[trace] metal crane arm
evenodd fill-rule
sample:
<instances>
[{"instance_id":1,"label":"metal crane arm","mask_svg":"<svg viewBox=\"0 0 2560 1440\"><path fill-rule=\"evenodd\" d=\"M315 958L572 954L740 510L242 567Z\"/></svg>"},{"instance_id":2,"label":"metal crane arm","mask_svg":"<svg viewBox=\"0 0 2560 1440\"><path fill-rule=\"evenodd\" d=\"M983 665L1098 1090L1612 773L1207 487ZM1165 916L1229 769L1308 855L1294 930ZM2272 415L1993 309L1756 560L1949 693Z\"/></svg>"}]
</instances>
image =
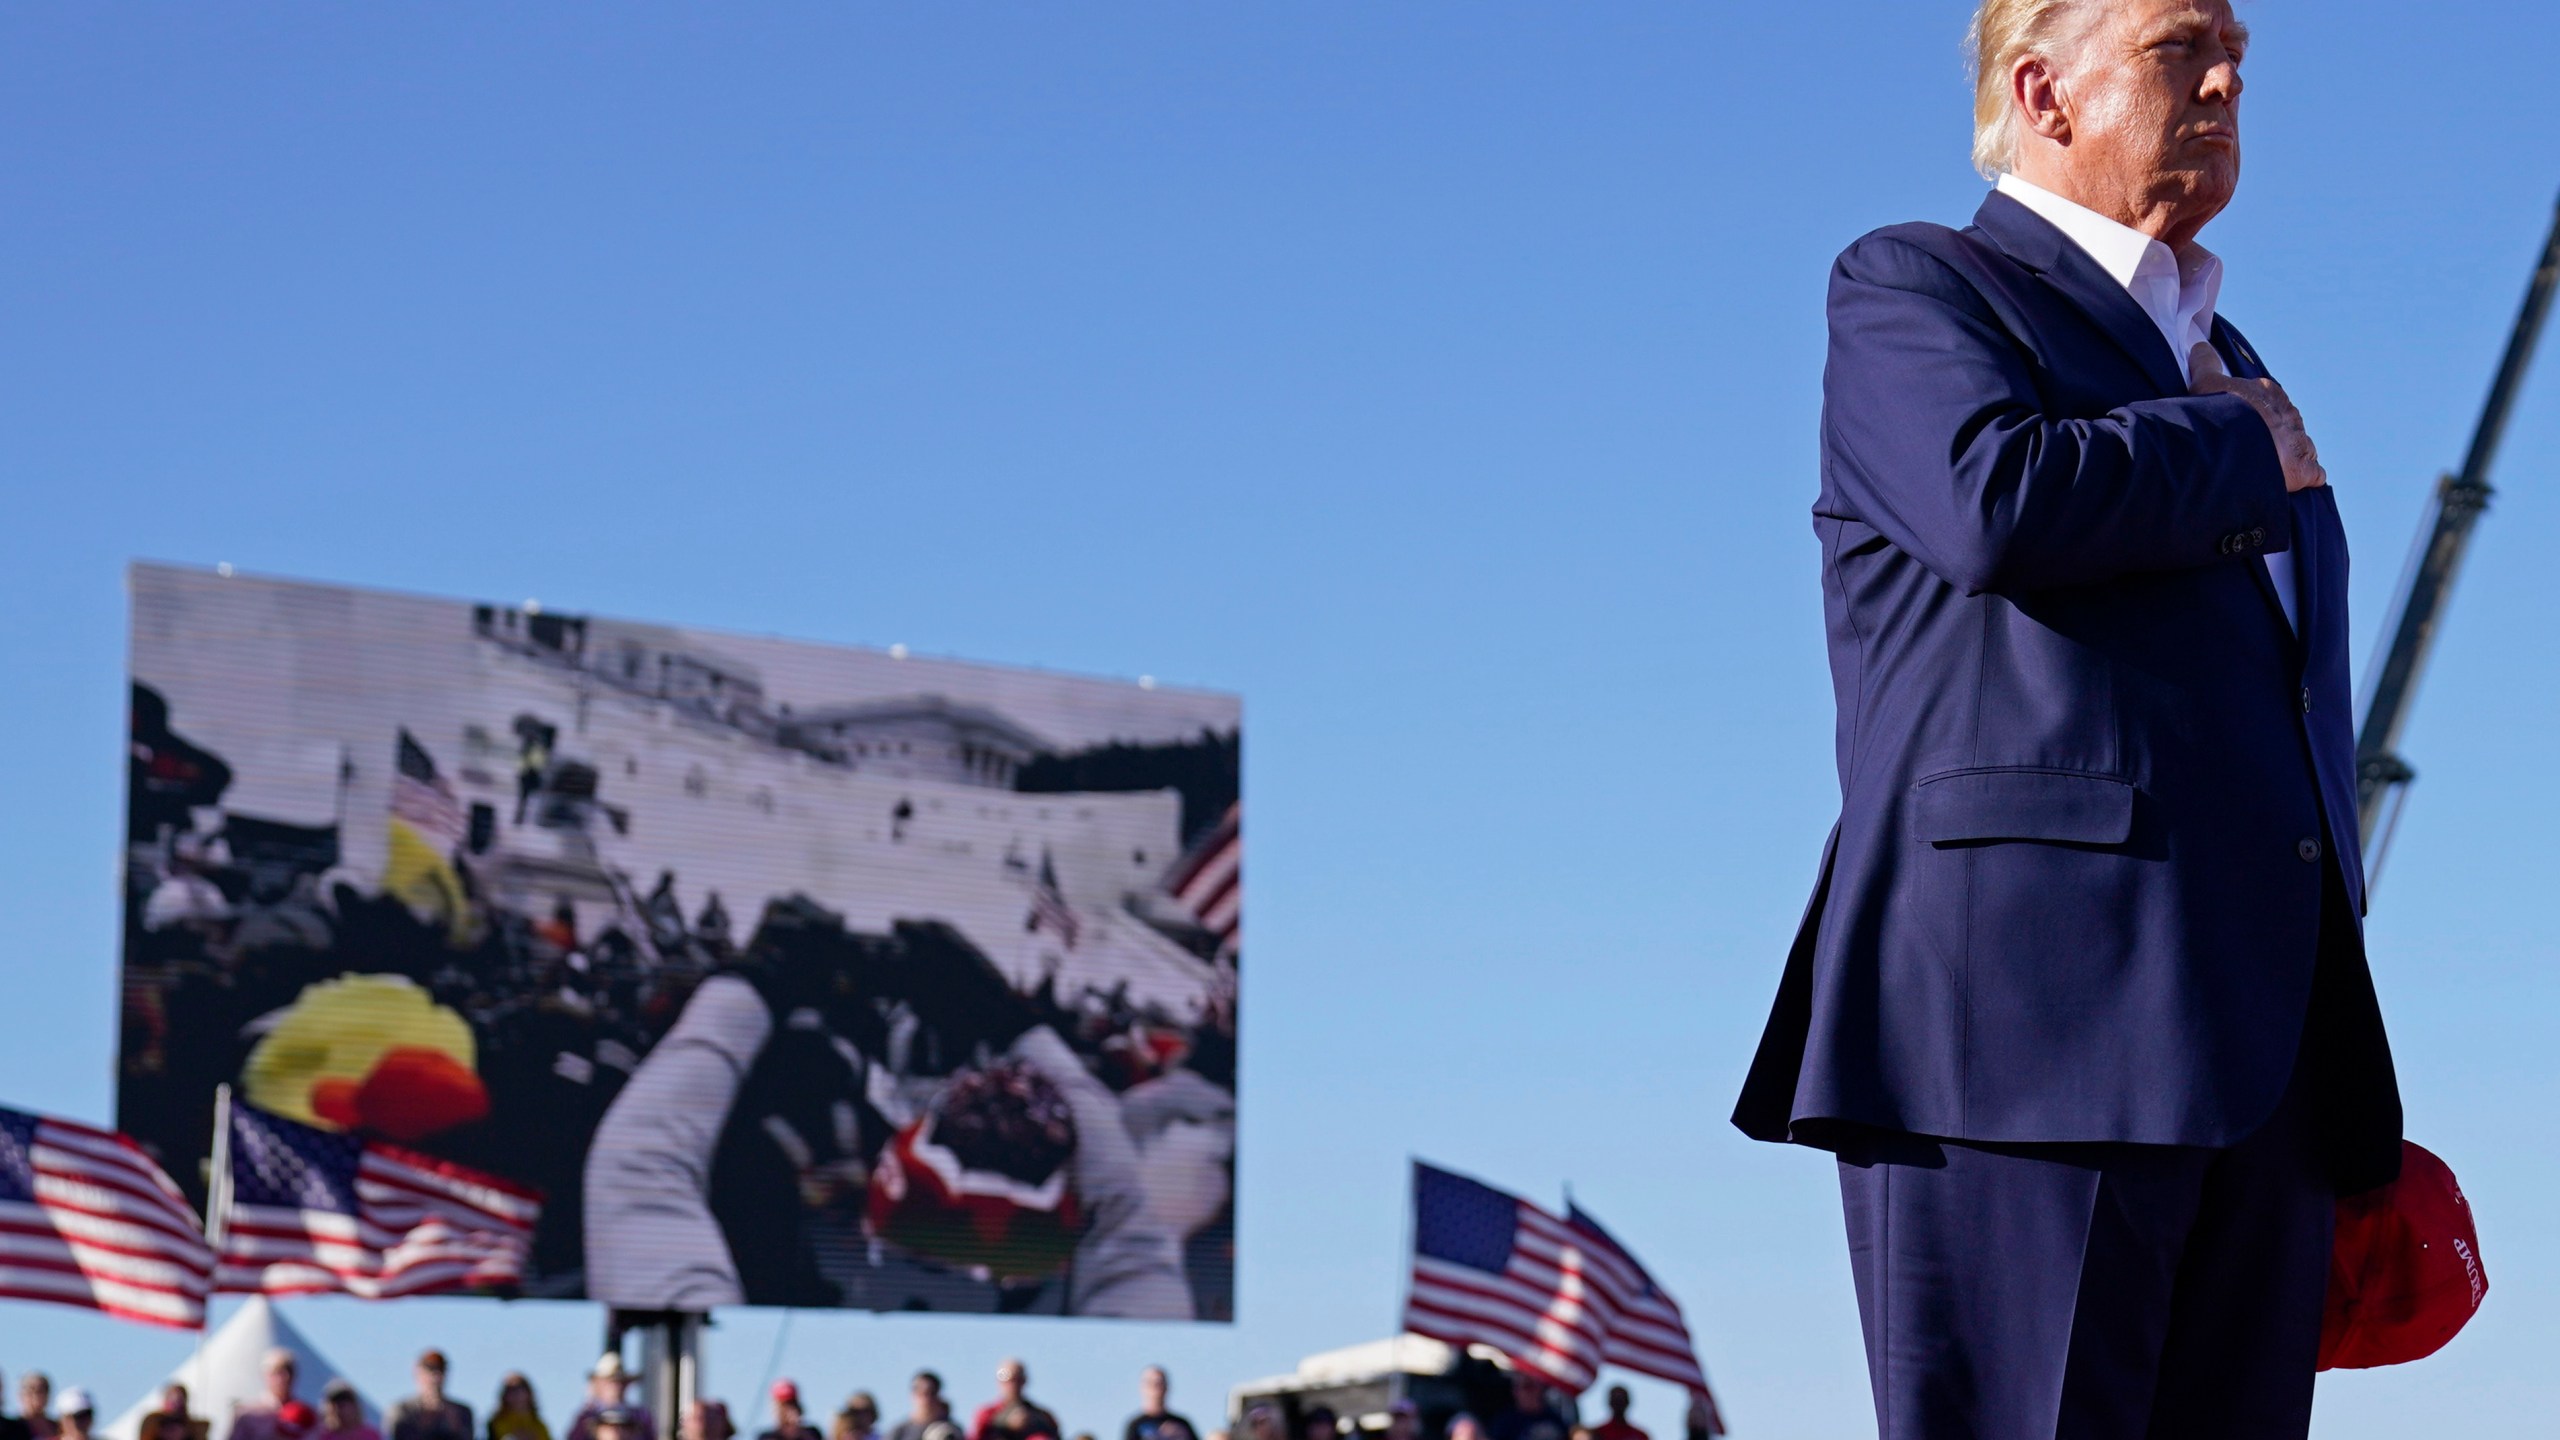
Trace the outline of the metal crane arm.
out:
<instances>
[{"instance_id":1,"label":"metal crane arm","mask_svg":"<svg viewBox=\"0 0 2560 1440\"><path fill-rule=\"evenodd\" d=\"M2378 876L2389 830L2377 848L2376 831L2387 812L2396 823L2398 797L2416 773L2396 751L2422 673L2477 520L2493 493L2488 477L2504 437L2512 409L2560 285L2560 212L2551 228L2460 471L2439 480L2425 539L2415 556L2386 633L2387 644L2374 669L2371 695L2357 745L2359 825L2368 857L2369 879Z\"/></svg>"}]
</instances>

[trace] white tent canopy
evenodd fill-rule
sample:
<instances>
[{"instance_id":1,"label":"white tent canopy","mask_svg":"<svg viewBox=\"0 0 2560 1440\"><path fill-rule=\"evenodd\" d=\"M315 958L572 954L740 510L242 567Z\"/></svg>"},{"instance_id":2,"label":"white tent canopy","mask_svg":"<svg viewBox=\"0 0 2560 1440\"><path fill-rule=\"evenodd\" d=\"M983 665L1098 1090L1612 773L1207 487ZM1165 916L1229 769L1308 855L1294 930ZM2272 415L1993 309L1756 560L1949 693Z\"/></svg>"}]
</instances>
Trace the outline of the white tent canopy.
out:
<instances>
[{"instance_id":1,"label":"white tent canopy","mask_svg":"<svg viewBox=\"0 0 2560 1440\"><path fill-rule=\"evenodd\" d=\"M283 1348L296 1358L296 1394L316 1409L322 1388L342 1374L261 1295L243 1304L189 1359L97 1433L104 1440L137 1440L141 1420L157 1408L162 1388L171 1381L187 1386L190 1411L211 1421L211 1440L226 1440L235 1406L264 1396L263 1360L269 1351ZM379 1425L378 1409L358 1391L359 1403L367 1423Z\"/></svg>"}]
</instances>

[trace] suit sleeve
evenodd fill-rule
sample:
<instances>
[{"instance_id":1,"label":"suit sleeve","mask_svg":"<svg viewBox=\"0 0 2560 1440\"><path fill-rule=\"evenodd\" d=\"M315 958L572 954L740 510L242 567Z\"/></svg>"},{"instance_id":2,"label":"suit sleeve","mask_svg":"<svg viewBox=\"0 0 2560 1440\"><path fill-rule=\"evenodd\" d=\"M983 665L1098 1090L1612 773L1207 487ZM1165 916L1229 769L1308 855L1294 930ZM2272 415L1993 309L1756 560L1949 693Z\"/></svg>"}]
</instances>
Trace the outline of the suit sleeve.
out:
<instances>
[{"instance_id":1,"label":"suit sleeve","mask_svg":"<svg viewBox=\"0 0 2560 1440\"><path fill-rule=\"evenodd\" d=\"M2233 395L2182 396L2131 403L2092 419L2046 415L2027 357L1976 289L1950 266L1905 239L1878 233L1842 254L1831 280L1824 422L1830 474L1839 501L1942 578L1972 595L2094 583L2133 573L2199 567L2284 548L2289 532L2281 462L2266 424L2246 402Z\"/></svg>"}]
</instances>

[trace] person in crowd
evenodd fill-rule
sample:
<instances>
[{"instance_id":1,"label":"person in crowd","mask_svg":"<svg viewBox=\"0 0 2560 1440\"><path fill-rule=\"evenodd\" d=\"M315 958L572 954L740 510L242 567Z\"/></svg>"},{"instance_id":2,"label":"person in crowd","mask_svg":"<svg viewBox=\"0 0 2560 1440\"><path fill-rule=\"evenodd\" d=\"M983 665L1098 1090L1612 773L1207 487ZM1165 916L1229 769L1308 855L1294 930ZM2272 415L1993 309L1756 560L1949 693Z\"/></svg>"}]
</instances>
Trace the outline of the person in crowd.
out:
<instances>
[{"instance_id":1,"label":"person in crowd","mask_svg":"<svg viewBox=\"0 0 2560 1440\"><path fill-rule=\"evenodd\" d=\"M829 1440L881 1440L878 1428L878 1403L868 1390L857 1390L850 1395L833 1419Z\"/></svg>"},{"instance_id":2,"label":"person in crowd","mask_svg":"<svg viewBox=\"0 0 2560 1440\"><path fill-rule=\"evenodd\" d=\"M980 1409L973 1420L967 1440L1028 1440L1034 1436L1043 1436L1050 1440L1060 1440L1062 1432L1054 1415L1027 1398L1027 1368L1019 1358L1007 1358L997 1369L998 1397Z\"/></svg>"},{"instance_id":3,"label":"person in crowd","mask_svg":"<svg viewBox=\"0 0 2560 1440\"><path fill-rule=\"evenodd\" d=\"M1342 1440L1342 1428L1338 1415L1328 1406L1315 1406L1306 1411L1299 1422L1300 1440Z\"/></svg>"},{"instance_id":4,"label":"person in crowd","mask_svg":"<svg viewBox=\"0 0 2560 1440\"><path fill-rule=\"evenodd\" d=\"M697 1399L686 1406L679 1419L678 1432L679 1440L730 1440L736 1433L726 1405L717 1399Z\"/></svg>"},{"instance_id":5,"label":"person in crowd","mask_svg":"<svg viewBox=\"0 0 2560 1440\"><path fill-rule=\"evenodd\" d=\"M1186 1436L1195 1433L1189 1421L1168 1409L1169 1379L1167 1371L1160 1365L1151 1365L1143 1369L1139 1378L1141 1409L1125 1424L1123 1440L1170 1440L1159 1434L1168 1421L1177 1422Z\"/></svg>"},{"instance_id":6,"label":"person in crowd","mask_svg":"<svg viewBox=\"0 0 2560 1440\"><path fill-rule=\"evenodd\" d=\"M1410 1398L1399 1398L1392 1401L1389 1406L1385 1440L1420 1440L1420 1407Z\"/></svg>"},{"instance_id":7,"label":"person in crowd","mask_svg":"<svg viewBox=\"0 0 2560 1440\"><path fill-rule=\"evenodd\" d=\"M85 1388L75 1386L66 1390L61 1397L57 1434L61 1440L91 1440L91 1425L94 1419L94 1402Z\"/></svg>"},{"instance_id":8,"label":"person in crowd","mask_svg":"<svg viewBox=\"0 0 2560 1440\"><path fill-rule=\"evenodd\" d=\"M620 1410L631 1433L623 1440L656 1440L654 1417L643 1407L626 1404L625 1396L632 1379L618 1352L610 1351L603 1354L588 1374L586 1399L571 1420L564 1440L606 1440L594 1433L599 1416L606 1410Z\"/></svg>"},{"instance_id":9,"label":"person in crowd","mask_svg":"<svg viewBox=\"0 0 2560 1440\"><path fill-rule=\"evenodd\" d=\"M387 1417L388 1440L475 1440L473 1416L469 1407L449 1398L444 1391L449 1361L440 1349L430 1348L420 1354L413 1369L417 1393L396 1403Z\"/></svg>"},{"instance_id":10,"label":"person in crowd","mask_svg":"<svg viewBox=\"0 0 2560 1440\"><path fill-rule=\"evenodd\" d=\"M1445 1440L1486 1440L1485 1426L1475 1416L1467 1412L1458 1412L1451 1419L1445 1432Z\"/></svg>"},{"instance_id":11,"label":"person in crowd","mask_svg":"<svg viewBox=\"0 0 2560 1440\"><path fill-rule=\"evenodd\" d=\"M1612 1385L1606 1393L1608 1418L1599 1425L1592 1428L1592 1440L1650 1440L1648 1432L1634 1425L1628 1418L1631 1405L1631 1393L1625 1385Z\"/></svg>"},{"instance_id":12,"label":"person in crowd","mask_svg":"<svg viewBox=\"0 0 2560 1440\"><path fill-rule=\"evenodd\" d=\"M51 1387L49 1377L42 1371L28 1371L22 1376L19 1393L21 1417L32 1440L53 1440L58 1428L51 1414Z\"/></svg>"},{"instance_id":13,"label":"person in crowd","mask_svg":"<svg viewBox=\"0 0 2560 1440\"><path fill-rule=\"evenodd\" d=\"M520 742L517 799L513 823L520 827L525 824L529 803L541 789L550 761L550 747L556 731L528 715L519 715L514 725Z\"/></svg>"},{"instance_id":14,"label":"person in crowd","mask_svg":"<svg viewBox=\"0 0 2560 1440\"><path fill-rule=\"evenodd\" d=\"M925 1429L938 1422L948 1423L951 1409L944 1398L941 1377L932 1370L919 1370L912 1379L910 1386L910 1414L892 1429L889 1440L925 1440Z\"/></svg>"},{"instance_id":15,"label":"person in crowd","mask_svg":"<svg viewBox=\"0 0 2560 1440\"><path fill-rule=\"evenodd\" d=\"M1492 1419L1486 1427L1489 1440L1566 1440L1568 1425L1549 1404L1546 1383L1534 1373L1515 1369L1511 1375L1512 1407Z\"/></svg>"},{"instance_id":16,"label":"person in crowd","mask_svg":"<svg viewBox=\"0 0 2560 1440\"><path fill-rule=\"evenodd\" d=\"M171 1380L163 1386L155 1409L139 1429L140 1440L205 1440L209 1432L209 1421L191 1414L191 1395L185 1384Z\"/></svg>"},{"instance_id":17,"label":"person in crowd","mask_svg":"<svg viewBox=\"0 0 2560 1440\"><path fill-rule=\"evenodd\" d=\"M383 1440L381 1432L364 1422L360 1399L352 1384L341 1378L328 1381L321 1393L320 1421L315 1434L317 1440Z\"/></svg>"},{"instance_id":18,"label":"person in crowd","mask_svg":"<svg viewBox=\"0 0 2560 1440\"><path fill-rule=\"evenodd\" d=\"M1250 1407L1245 1418L1246 1440L1285 1440L1285 1430L1278 1407L1268 1402L1260 1402Z\"/></svg>"},{"instance_id":19,"label":"person in crowd","mask_svg":"<svg viewBox=\"0 0 2560 1440\"><path fill-rule=\"evenodd\" d=\"M495 1404L487 1422L485 1440L551 1440L551 1435L539 1412L535 1394L528 1377L523 1372L509 1372L502 1380Z\"/></svg>"},{"instance_id":20,"label":"person in crowd","mask_svg":"<svg viewBox=\"0 0 2560 1440\"><path fill-rule=\"evenodd\" d=\"M1692 1394L1684 1419L1684 1440L1713 1440L1728 1433L1711 1394L1701 1391Z\"/></svg>"},{"instance_id":21,"label":"person in crowd","mask_svg":"<svg viewBox=\"0 0 2560 1440\"><path fill-rule=\"evenodd\" d=\"M550 918L535 925L535 933L564 955L578 949L578 928L575 907L567 897L563 896L556 901Z\"/></svg>"},{"instance_id":22,"label":"person in crowd","mask_svg":"<svg viewBox=\"0 0 2560 1440\"><path fill-rule=\"evenodd\" d=\"M776 1380L771 1388L770 1397L775 1416L775 1427L762 1433L758 1440L821 1440L816 1429L806 1423L803 1403L795 1381L785 1378Z\"/></svg>"},{"instance_id":23,"label":"person in crowd","mask_svg":"<svg viewBox=\"0 0 2560 1440\"><path fill-rule=\"evenodd\" d=\"M310 1427L307 1421L296 1424L309 1407L294 1396L298 1364L292 1352L281 1347L269 1350L260 1364L264 1390L259 1398L239 1404L229 1434L231 1440L295 1440Z\"/></svg>"},{"instance_id":24,"label":"person in crowd","mask_svg":"<svg viewBox=\"0 0 2560 1440\"><path fill-rule=\"evenodd\" d=\"M24 1421L20 1417L6 1414L5 1407L0 1407L0 1440L29 1440L29 1432ZM0 1394L5 1394L5 1390L0 1390Z\"/></svg>"}]
</instances>

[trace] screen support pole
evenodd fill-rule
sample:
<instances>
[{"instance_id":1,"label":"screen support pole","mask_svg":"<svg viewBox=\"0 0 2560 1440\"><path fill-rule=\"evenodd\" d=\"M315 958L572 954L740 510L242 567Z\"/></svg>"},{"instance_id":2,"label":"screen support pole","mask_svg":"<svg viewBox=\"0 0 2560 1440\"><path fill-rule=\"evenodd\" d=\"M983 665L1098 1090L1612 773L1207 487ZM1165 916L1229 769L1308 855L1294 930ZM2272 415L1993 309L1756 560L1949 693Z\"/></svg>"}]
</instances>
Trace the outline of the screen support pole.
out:
<instances>
[{"instance_id":1,"label":"screen support pole","mask_svg":"<svg viewBox=\"0 0 2560 1440\"><path fill-rule=\"evenodd\" d=\"M709 1315L694 1312L613 1310L608 1317L607 1350L619 1352L624 1337L637 1332L641 1342L640 1361L641 1401L656 1422L658 1440L674 1440L686 1409L702 1394L702 1333L709 1328Z\"/></svg>"}]
</instances>

